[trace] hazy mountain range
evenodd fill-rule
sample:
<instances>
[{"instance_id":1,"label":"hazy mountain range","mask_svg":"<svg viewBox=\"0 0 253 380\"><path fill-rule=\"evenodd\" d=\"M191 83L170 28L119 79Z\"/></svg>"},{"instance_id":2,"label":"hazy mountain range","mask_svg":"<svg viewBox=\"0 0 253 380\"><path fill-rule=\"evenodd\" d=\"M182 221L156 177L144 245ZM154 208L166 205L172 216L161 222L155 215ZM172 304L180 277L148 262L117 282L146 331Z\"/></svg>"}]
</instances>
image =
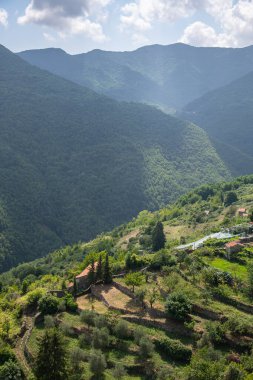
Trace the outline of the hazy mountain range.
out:
<instances>
[{"instance_id":1,"label":"hazy mountain range","mask_svg":"<svg viewBox=\"0 0 253 380\"><path fill-rule=\"evenodd\" d=\"M210 91L225 85L253 70L253 46L242 49L212 48L199 48L180 44L165 46L155 45L143 47L133 52L110 52L99 50L94 50L85 54L71 55L59 49L32 50L19 53L21 57L32 64L77 83L120 100L144 102L154 104L166 109L180 109L190 102Z\"/></svg>"}]
</instances>

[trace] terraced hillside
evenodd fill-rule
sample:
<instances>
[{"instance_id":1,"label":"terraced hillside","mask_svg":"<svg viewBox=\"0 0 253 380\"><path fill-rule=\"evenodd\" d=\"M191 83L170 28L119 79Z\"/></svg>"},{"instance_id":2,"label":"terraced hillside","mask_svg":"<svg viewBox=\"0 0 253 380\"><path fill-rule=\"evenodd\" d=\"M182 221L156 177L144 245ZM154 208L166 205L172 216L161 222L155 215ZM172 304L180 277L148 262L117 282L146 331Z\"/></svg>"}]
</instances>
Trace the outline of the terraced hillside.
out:
<instances>
[{"instance_id":1,"label":"terraced hillside","mask_svg":"<svg viewBox=\"0 0 253 380\"><path fill-rule=\"evenodd\" d=\"M63 354L67 364L64 368L66 379L91 379L97 376L107 379L145 379L204 380L208 374L208 380L225 379L252 379L253 315L253 247L252 242L253 176L240 178L230 183L203 186L182 197L171 206L154 213L143 211L127 225L120 226L108 234L104 234L89 243L82 243L59 250L42 259L22 265L1 276L0 314L3 345L11 356L11 346L19 336L21 322L29 317L34 327L24 348L28 367L37 374L36 360L42 354L38 338L45 339L59 335L64 341ZM230 232L230 237L206 240L200 248L177 248L183 244L189 243L217 231ZM87 282L82 287L75 277L90 264ZM230 241L240 241L239 249L233 252L228 251ZM0 367L0 372L7 365L5 360ZM26 334L27 328L23 323L22 334ZM99 271L100 263L104 271Z\"/></svg>"}]
</instances>

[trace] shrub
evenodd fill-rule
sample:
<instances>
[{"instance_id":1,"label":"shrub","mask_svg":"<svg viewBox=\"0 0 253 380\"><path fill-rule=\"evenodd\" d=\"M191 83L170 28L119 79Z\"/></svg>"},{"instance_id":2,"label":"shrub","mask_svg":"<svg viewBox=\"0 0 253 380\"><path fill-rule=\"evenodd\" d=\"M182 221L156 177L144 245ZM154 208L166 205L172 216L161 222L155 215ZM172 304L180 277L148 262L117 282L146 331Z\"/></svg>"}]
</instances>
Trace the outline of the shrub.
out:
<instances>
[{"instance_id":1,"label":"shrub","mask_svg":"<svg viewBox=\"0 0 253 380\"><path fill-rule=\"evenodd\" d=\"M224 374L224 380L241 380L245 379L246 372L245 374L245 372L240 364L232 363L231 363L226 370Z\"/></svg>"},{"instance_id":2,"label":"shrub","mask_svg":"<svg viewBox=\"0 0 253 380\"><path fill-rule=\"evenodd\" d=\"M70 337L75 335L73 328L73 325L69 323L65 322L63 323L61 323L60 328L62 332L65 336L70 336Z\"/></svg>"},{"instance_id":3,"label":"shrub","mask_svg":"<svg viewBox=\"0 0 253 380\"><path fill-rule=\"evenodd\" d=\"M44 324L45 328L51 328L55 327L55 322L54 318L50 315L46 315L44 318Z\"/></svg>"},{"instance_id":4,"label":"shrub","mask_svg":"<svg viewBox=\"0 0 253 380\"><path fill-rule=\"evenodd\" d=\"M94 328L92 338L92 346L96 349L101 349L105 348L109 346L109 332L107 328L105 327L104 327L100 329L96 328Z\"/></svg>"},{"instance_id":5,"label":"shrub","mask_svg":"<svg viewBox=\"0 0 253 380\"><path fill-rule=\"evenodd\" d=\"M127 321L120 319L117 323L114 329L114 332L117 337L121 339L126 339L128 338L130 334L129 325Z\"/></svg>"},{"instance_id":6,"label":"shrub","mask_svg":"<svg viewBox=\"0 0 253 380\"><path fill-rule=\"evenodd\" d=\"M105 316L103 315L99 315L95 317L94 321L94 325L98 328L108 327L108 324Z\"/></svg>"},{"instance_id":7,"label":"shrub","mask_svg":"<svg viewBox=\"0 0 253 380\"><path fill-rule=\"evenodd\" d=\"M171 267L175 265L176 263L176 259L172 255L168 253L164 250L160 251L161 252L156 253L152 259L150 266L150 269L155 270L159 270L163 267L166 266Z\"/></svg>"},{"instance_id":8,"label":"shrub","mask_svg":"<svg viewBox=\"0 0 253 380\"><path fill-rule=\"evenodd\" d=\"M39 301L42 297L43 295L43 291L41 289L37 289L32 291L27 294L26 302L26 306L29 307L36 308L38 305Z\"/></svg>"},{"instance_id":9,"label":"shrub","mask_svg":"<svg viewBox=\"0 0 253 380\"><path fill-rule=\"evenodd\" d=\"M78 307L78 306L73 297L71 294L67 294L64 299L65 300L66 310L70 311L71 312L76 312Z\"/></svg>"},{"instance_id":10,"label":"shrub","mask_svg":"<svg viewBox=\"0 0 253 380\"><path fill-rule=\"evenodd\" d=\"M38 305L40 310L42 314L46 315L46 314L50 315L51 314L55 314L58 310L59 301L57 298L50 294L47 294L41 298Z\"/></svg>"},{"instance_id":11,"label":"shrub","mask_svg":"<svg viewBox=\"0 0 253 380\"><path fill-rule=\"evenodd\" d=\"M87 327L94 326L95 320L95 319L97 315L94 311L88 310L83 310L81 313L80 317L82 322L87 324L89 326Z\"/></svg>"},{"instance_id":12,"label":"shrub","mask_svg":"<svg viewBox=\"0 0 253 380\"><path fill-rule=\"evenodd\" d=\"M11 360L14 361L16 357L15 356L14 352L12 351L10 347L6 346L4 346L0 348L0 365L2 365L6 362Z\"/></svg>"},{"instance_id":13,"label":"shrub","mask_svg":"<svg viewBox=\"0 0 253 380\"><path fill-rule=\"evenodd\" d=\"M123 378L126 374L126 371L124 367L121 363L116 363L116 364L112 372L113 374L113 378L117 380L119 380Z\"/></svg>"},{"instance_id":14,"label":"shrub","mask_svg":"<svg viewBox=\"0 0 253 380\"><path fill-rule=\"evenodd\" d=\"M223 325L219 322L215 321L216 322L207 322L206 327L206 329L209 335L210 339L212 343L218 343L218 344L222 342L225 336L225 326Z\"/></svg>"},{"instance_id":15,"label":"shrub","mask_svg":"<svg viewBox=\"0 0 253 380\"><path fill-rule=\"evenodd\" d=\"M191 358L192 354L192 350L183 344L178 340L174 340L167 337L167 338L160 340L155 341L155 344L157 348L158 349L165 353L164 354L168 355L171 359L176 360L183 362L189 362Z\"/></svg>"},{"instance_id":16,"label":"shrub","mask_svg":"<svg viewBox=\"0 0 253 380\"><path fill-rule=\"evenodd\" d=\"M89 364L90 370L94 375L98 377L101 376L107 367L106 361L104 356L101 351L93 351L90 355Z\"/></svg>"},{"instance_id":17,"label":"shrub","mask_svg":"<svg viewBox=\"0 0 253 380\"><path fill-rule=\"evenodd\" d=\"M192 305L191 304L190 300L184 293L177 291L179 292L175 292L168 296L165 307L166 307L166 312L171 316L176 319L183 321L186 319L191 310Z\"/></svg>"},{"instance_id":18,"label":"shrub","mask_svg":"<svg viewBox=\"0 0 253 380\"><path fill-rule=\"evenodd\" d=\"M25 378L21 369L17 363L11 360L10 360L0 367L0 380L5 380L10 379L21 380Z\"/></svg>"},{"instance_id":19,"label":"shrub","mask_svg":"<svg viewBox=\"0 0 253 380\"><path fill-rule=\"evenodd\" d=\"M145 331L141 326L137 326L134 331L134 339L135 343L139 345L140 344L140 340L145 336L146 336L146 332Z\"/></svg>"},{"instance_id":20,"label":"shrub","mask_svg":"<svg viewBox=\"0 0 253 380\"><path fill-rule=\"evenodd\" d=\"M145 336L141 338L139 344L139 354L141 358L146 359L152 357L152 356L154 352L154 345L150 339L147 337Z\"/></svg>"},{"instance_id":21,"label":"shrub","mask_svg":"<svg viewBox=\"0 0 253 380\"><path fill-rule=\"evenodd\" d=\"M81 363L87 359L84 351L78 347L73 347L70 353L70 361L74 369L79 369Z\"/></svg>"}]
</instances>

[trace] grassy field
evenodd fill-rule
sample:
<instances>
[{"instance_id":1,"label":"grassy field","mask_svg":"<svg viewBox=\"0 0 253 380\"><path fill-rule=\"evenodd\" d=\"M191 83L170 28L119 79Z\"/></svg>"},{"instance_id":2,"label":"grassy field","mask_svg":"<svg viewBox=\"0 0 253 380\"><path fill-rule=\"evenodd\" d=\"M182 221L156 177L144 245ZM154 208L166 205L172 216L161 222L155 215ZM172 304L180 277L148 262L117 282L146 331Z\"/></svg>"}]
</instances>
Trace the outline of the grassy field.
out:
<instances>
[{"instance_id":1,"label":"grassy field","mask_svg":"<svg viewBox=\"0 0 253 380\"><path fill-rule=\"evenodd\" d=\"M107 311L107 307L100 301L89 295L83 295L85 296L78 297L76 301L80 310L93 310L100 314L102 314L106 312Z\"/></svg>"},{"instance_id":2,"label":"grassy field","mask_svg":"<svg viewBox=\"0 0 253 380\"><path fill-rule=\"evenodd\" d=\"M209 261L209 264L215 268L217 269L231 273L234 277L237 277L243 280L246 280L247 278L247 268L244 266L240 264L228 261L228 260L216 257L214 260Z\"/></svg>"}]
</instances>

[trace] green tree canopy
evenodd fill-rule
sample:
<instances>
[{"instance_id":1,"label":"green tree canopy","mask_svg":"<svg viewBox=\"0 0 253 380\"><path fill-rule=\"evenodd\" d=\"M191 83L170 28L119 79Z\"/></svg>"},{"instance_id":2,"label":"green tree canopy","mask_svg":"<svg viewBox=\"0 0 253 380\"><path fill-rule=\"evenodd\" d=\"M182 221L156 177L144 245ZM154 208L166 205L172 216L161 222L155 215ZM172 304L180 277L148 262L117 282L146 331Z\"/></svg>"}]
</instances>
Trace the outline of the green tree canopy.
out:
<instances>
[{"instance_id":1,"label":"green tree canopy","mask_svg":"<svg viewBox=\"0 0 253 380\"><path fill-rule=\"evenodd\" d=\"M131 286L132 286L132 291L134 292L136 286L139 286L143 284L144 282L144 277L141 273L137 272L132 272L134 273L130 273L125 276L125 281L126 285Z\"/></svg>"}]
</instances>

